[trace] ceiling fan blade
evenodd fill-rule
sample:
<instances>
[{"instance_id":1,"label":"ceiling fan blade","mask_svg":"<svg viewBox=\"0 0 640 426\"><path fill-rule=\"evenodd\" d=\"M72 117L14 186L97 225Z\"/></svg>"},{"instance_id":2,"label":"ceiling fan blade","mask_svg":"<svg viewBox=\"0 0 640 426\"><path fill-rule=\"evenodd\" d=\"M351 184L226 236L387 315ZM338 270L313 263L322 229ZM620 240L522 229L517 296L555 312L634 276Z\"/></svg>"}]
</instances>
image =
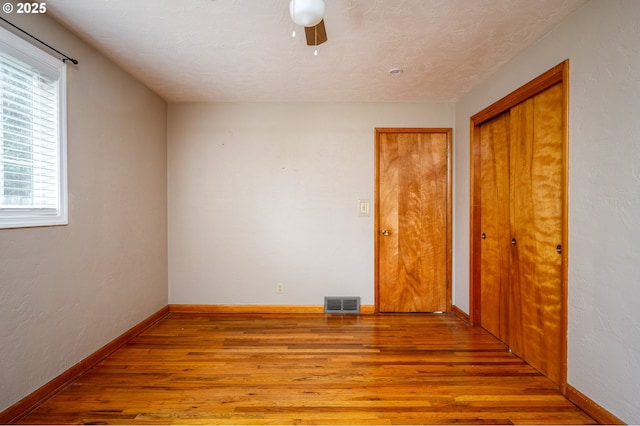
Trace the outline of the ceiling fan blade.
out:
<instances>
[{"instance_id":1,"label":"ceiling fan blade","mask_svg":"<svg viewBox=\"0 0 640 426\"><path fill-rule=\"evenodd\" d=\"M319 45L327 41L327 36L325 27L323 19L316 26L310 27L305 27L305 33L306 37L307 45L312 46Z\"/></svg>"}]
</instances>

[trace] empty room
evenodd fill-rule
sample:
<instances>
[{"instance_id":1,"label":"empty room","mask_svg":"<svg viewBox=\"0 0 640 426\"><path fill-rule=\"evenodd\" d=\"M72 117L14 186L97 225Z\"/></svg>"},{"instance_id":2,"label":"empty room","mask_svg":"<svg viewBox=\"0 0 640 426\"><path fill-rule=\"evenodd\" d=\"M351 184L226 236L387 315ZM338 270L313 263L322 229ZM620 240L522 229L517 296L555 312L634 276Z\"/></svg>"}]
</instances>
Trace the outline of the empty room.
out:
<instances>
[{"instance_id":1,"label":"empty room","mask_svg":"<svg viewBox=\"0 0 640 426\"><path fill-rule=\"evenodd\" d=\"M7 0L0 15L0 424L640 424L640 119L640 2L632 0L57 0L28 3Z\"/></svg>"}]
</instances>

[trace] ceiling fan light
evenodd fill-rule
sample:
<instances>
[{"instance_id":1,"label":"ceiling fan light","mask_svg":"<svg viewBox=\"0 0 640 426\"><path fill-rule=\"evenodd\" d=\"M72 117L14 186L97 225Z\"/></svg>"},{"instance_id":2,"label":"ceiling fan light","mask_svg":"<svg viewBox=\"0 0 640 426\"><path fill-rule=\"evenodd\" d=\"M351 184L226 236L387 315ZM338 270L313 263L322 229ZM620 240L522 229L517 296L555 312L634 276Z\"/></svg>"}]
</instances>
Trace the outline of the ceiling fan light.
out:
<instances>
[{"instance_id":1,"label":"ceiling fan light","mask_svg":"<svg viewBox=\"0 0 640 426\"><path fill-rule=\"evenodd\" d=\"M298 25L306 27L312 27L318 24L323 19L325 10L325 5L324 0L291 0L289 7L292 20Z\"/></svg>"}]
</instances>

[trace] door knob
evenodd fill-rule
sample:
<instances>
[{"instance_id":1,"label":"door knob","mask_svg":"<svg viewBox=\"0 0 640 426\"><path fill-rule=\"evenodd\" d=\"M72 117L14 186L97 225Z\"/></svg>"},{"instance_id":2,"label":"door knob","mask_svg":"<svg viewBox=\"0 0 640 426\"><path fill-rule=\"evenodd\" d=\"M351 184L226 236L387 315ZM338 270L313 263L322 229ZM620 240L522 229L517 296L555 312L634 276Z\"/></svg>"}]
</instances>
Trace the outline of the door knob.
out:
<instances>
[{"instance_id":1,"label":"door knob","mask_svg":"<svg viewBox=\"0 0 640 426\"><path fill-rule=\"evenodd\" d=\"M390 234L389 230L385 230L387 229L383 230L382 229L381 234L384 236L389 236Z\"/></svg>"},{"instance_id":2,"label":"door knob","mask_svg":"<svg viewBox=\"0 0 640 426\"><path fill-rule=\"evenodd\" d=\"M516 238L512 238L511 243L511 244L515 246L517 243Z\"/></svg>"}]
</instances>

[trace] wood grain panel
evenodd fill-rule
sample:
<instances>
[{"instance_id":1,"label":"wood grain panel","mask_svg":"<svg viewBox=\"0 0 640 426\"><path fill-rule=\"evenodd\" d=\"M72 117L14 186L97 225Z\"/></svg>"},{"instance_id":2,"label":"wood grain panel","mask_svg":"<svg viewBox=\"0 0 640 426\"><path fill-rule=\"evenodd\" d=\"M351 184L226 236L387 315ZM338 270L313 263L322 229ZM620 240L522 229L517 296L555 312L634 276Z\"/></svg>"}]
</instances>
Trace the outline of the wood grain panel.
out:
<instances>
[{"instance_id":1,"label":"wood grain panel","mask_svg":"<svg viewBox=\"0 0 640 426\"><path fill-rule=\"evenodd\" d=\"M481 189L481 254L480 274L481 286L481 326L503 341L508 342L509 284L510 253L509 248L511 236L510 227L509 162L509 128L510 116L508 112L480 125L481 175L480 179Z\"/></svg>"},{"instance_id":2,"label":"wood grain panel","mask_svg":"<svg viewBox=\"0 0 640 426\"><path fill-rule=\"evenodd\" d=\"M396 308L396 294L400 286L399 267L398 257L399 253L399 214L398 210L399 202L400 172L399 146L396 142L397 134L393 133L380 133L378 144L379 170L378 195L378 209L379 227L377 231L379 240L378 256L379 284L378 288L379 294L379 311L384 312L393 312ZM383 235L383 232L388 232L388 235Z\"/></svg>"},{"instance_id":3,"label":"wood grain panel","mask_svg":"<svg viewBox=\"0 0 640 426\"><path fill-rule=\"evenodd\" d=\"M562 243L563 157L563 94L562 85L558 84L511 109L511 230L517 244L511 247L511 283L512 287L509 316L509 343L513 351L558 384L562 380L562 332L562 258L555 248Z\"/></svg>"},{"instance_id":4,"label":"wood grain panel","mask_svg":"<svg viewBox=\"0 0 640 426\"><path fill-rule=\"evenodd\" d=\"M384 135L380 144L380 180L379 184L380 228L389 231L389 235L380 237L379 279L380 312L422 312L447 311L447 242L448 135L440 133L399 133Z\"/></svg>"},{"instance_id":5,"label":"wood grain panel","mask_svg":"<svg viewBox=\"0 0 640 426\"><path fill-rule=\"evenodd\" d=\"M482 219L481 208L481 194L482 190L481 183L481 153L480 142L481 126L476 124L471 119L470 126L470 138L471 142L470 155L470 175L471 179L470 186L470 234L469 238L470 244L470 254L469 265L470 269L469 286L469 309L470 323L475 326L480 326L482 314L481 305L481 250L482 244L481 233L482 235L481 226Z\"/></svg>"},{"instance_id":6,"label":"wood grain panel","mask_svg":"<svg viewBox=\"0 0 640 426\"><path fill-rule=\"evenodd\" d=\"M266 314L262 315L216 314L207 315L171 313L20 420L21 424L547 424L594 424L593 420L561 395L551 381L508 351L506 346L481 328L470 327L452 315L298 315Z\"/></svg>"}]
</instances>

